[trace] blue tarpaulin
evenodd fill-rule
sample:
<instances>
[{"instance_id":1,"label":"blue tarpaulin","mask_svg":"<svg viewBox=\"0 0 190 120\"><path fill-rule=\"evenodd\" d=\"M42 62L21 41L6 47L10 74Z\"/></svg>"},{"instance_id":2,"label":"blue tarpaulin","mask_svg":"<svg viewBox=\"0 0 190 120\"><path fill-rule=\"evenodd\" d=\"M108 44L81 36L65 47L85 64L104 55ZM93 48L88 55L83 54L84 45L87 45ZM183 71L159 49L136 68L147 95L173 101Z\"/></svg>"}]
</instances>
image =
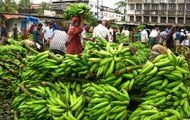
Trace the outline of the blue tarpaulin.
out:
<instances>
[{"instance_id":1,"label":"blue tarpaulin","mask_svg":"<svg viewBox=\"0 0 190 120\"><path fill-rule=\"evenodd\" d=\"M25 16L25 17L28 23L30 21L34 23L35 24L39 23L39 19L35 17L31 16Z\"/></svg>"}]
</instances>

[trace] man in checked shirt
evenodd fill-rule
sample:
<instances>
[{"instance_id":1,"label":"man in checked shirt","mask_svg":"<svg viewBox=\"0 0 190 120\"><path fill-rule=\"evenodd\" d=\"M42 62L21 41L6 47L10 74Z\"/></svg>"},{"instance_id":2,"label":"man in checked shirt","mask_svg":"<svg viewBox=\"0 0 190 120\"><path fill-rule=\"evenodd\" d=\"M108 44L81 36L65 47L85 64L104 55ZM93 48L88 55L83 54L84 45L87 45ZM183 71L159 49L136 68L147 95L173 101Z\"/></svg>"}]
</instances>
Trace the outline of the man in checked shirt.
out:
<instances>
[{"instance_id":1,"label":"man in checked shirt","mask_svg":"<svg viewBox=\"0 0 190 120\"><path fill-rule=\"evenodd\" d=\"M51 38L49 42L50 42L49 51L54 53L55 54L59 54L64 55L66 52L66 44L68 40L68 36L66 32L62 29L60 28L63 28L63 26L61 23L59 27L60 29L56 30L54 30Z\"/></svg>"}]
</instances>

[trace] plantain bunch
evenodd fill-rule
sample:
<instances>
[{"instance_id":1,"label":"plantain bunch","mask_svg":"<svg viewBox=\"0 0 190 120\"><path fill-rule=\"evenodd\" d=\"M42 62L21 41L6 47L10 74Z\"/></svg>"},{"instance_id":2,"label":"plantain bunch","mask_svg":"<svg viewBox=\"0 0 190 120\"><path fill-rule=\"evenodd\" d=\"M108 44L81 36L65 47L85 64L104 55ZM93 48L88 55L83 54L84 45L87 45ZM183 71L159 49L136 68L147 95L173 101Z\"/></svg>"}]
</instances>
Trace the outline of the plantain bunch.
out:
<instances>
[{"instance_id":1,"label":"plantain bunch","mask_svg":"<svg viewBox=\"0 0 190 120\"><path fill-rule=\"evenodd\" d=\"M74 16L78 16L83 14L85 19L88 18L89 14L90 7L85 4L81 3L74 3L70 5L66 8L66 9L63 14L64 19L71 20Z\"/></svg>"}]
</instances>

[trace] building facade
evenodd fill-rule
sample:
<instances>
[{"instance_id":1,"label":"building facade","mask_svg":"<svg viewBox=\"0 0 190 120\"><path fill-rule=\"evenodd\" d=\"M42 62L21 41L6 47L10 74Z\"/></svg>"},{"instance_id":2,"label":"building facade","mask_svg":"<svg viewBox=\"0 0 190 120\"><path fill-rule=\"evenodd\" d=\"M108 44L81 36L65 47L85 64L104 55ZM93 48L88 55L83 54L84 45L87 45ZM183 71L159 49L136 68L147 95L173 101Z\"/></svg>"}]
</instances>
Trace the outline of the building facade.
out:
<instances>
[{"instance_id":1,"label":"building facade","mask_svg":"<svg viewBox=\"0 0 190 120\"><path fill-rule=\"evenodd\" d=\"M139 23L150 24L167 24L186 25L190 24L190 0L128 0L127 6L126 17L127 22Z\"/></svg>"}]
</instances>

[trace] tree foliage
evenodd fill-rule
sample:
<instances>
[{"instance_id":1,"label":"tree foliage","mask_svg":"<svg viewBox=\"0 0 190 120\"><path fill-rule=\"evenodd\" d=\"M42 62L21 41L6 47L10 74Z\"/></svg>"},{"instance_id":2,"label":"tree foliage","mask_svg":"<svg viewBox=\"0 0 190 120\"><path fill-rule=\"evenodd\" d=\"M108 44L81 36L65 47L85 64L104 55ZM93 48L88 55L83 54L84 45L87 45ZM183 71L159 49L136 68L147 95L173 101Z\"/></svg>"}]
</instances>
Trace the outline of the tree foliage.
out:
<instances>
[{"instance_id":1,"label":"tree foliage","mask_svg":"<svg viewBox=\"0 0 190 120\"><path fill-rule=\"evenodd\" d=\"M1 0L0 1L0 12L3 13L1 12L13 13L17 13L18 7L17 8L15 0L3 0L5 1Z\"/></svg>"},{"instance_id":2,"label":"tree foliage","mask_svg":"<svg viewBox=\"0 0 190 120\"><path fill-rule=\"evenodd\" d=\"M44 10L51 10L51 5L50 4L45 2L41 2L40 7L38 10L37 14L39 15L43 15L44 14Z\"/></svg>"},{"instance_id":3,"label":"tree foliage","mask_svg":"<svg viewBox=\"0 0 190 120\"><path fill-rule=\"evenodd\" d=\"M31 0L20 0L18 4L19 8L26 9L30 9L31 2L29 1Z\"/></svg>"},{"instance_id":4,"label":"tree foliage","mask_svg":"<svg viewBox=\"0 0 190 120\"><path fill-rule=\"evenodd\" d=\"M97 24L96 23L97 19L95 15L91 14L89 15L89 19L85 21L88 23L88 24L93 26Z\"/></svg>"},{"instance_id":5,"label":"tree foliage","mask_svg":"<svg viewBox=\"0 0 190 120\"><path fill-rule=\"evenodd\" d=\"M125 16L126 12L127 0L122 0L114 4L115 5L117 6L116 10L120 11L122 14L123 12ZM125 18L124 16L124 20L125 22Z\"/></svg>"}]
</instances>

